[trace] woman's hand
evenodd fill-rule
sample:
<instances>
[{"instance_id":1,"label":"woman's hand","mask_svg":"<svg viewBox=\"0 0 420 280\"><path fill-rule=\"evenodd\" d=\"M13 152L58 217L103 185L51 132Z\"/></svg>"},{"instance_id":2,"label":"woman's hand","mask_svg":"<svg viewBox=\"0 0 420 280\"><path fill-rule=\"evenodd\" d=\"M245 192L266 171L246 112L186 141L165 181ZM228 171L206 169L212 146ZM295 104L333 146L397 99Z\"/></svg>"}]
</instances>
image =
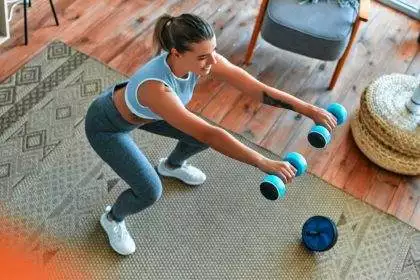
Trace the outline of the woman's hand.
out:
<instances>
[{"instance_id":1,"label":"woman's hand","mask_svg":"<svg viewBox=\"0 0 420 280\"><path fill-rule=\"evenodd\" d=\"M315 123L323 126L329 130L331 132L337 125L337 121L336 119L331 113L324 109L315 106L311 106L311 108L308 113L307 116L312 119Z\"/></svg>"},{"instance_id":2,"label":"woman's hand","mask_svg":"<svg viewBox=\"0 0 420 280\"><path fill-rule=\"evenodd\" d=\"M297 170L296 169L296 168L287 161L276 161L265 158L263 158L257 167L263 172L264 172L271 175L275 175L279 177L283 180L284 183L290 183L296 175Z\"/></svg>"}]
</instances>

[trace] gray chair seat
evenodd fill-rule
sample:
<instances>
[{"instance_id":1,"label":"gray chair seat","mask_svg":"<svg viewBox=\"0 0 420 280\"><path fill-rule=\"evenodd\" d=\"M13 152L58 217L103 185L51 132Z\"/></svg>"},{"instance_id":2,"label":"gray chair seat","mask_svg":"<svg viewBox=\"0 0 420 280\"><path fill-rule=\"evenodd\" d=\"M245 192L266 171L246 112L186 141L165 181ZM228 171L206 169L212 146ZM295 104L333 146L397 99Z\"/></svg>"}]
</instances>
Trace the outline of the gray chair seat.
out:
<instances>
[{"instance_id":1,"label":"gray chair seat","mask_svg":"<svg viewBox=\"0 0 420 280\"><path fill-rule=\"evenodd\" d=\"M351 7L340 7L335 0L322 0L315 4L299 4L297 0L270 0L268 6L264 19L261 31L261 36L269 43L279 48L310 57L328 61L336 60L341 57L348 43L352 29L352 27L358 12Z\"/></svg>"}]
</instances>

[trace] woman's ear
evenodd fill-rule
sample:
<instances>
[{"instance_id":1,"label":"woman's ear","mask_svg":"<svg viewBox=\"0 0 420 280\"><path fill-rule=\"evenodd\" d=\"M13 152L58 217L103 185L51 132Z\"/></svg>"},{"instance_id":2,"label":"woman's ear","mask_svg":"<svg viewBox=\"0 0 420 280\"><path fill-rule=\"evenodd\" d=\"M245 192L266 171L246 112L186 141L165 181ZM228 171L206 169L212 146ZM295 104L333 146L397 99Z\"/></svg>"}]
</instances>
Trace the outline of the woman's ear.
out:
<instances>
[{"instance_id":1,"label":"woman's ear","mask_svg":"<svg viewBox=\"0 0 420 280\"><path fill-rule=\"evenodd\" d=\"M173 56L178 58L182 55L174 48L172 48L170 52Z\"/></svg>"}]
</instances>

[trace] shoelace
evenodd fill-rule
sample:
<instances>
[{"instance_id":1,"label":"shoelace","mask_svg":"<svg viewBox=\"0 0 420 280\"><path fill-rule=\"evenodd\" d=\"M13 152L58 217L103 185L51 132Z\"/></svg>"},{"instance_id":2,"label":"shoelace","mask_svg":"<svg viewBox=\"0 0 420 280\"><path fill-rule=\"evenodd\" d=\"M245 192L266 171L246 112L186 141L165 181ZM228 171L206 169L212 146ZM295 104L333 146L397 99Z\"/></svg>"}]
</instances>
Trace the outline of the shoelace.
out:
<instances>
[{"instance_id":1,"label":"shoelace","mask_svg":"<svg viewBox=\"0 0 420 280\"><path fill-rule=\"evenodd\" d=\"M190 163L184 162L181 167L182 168L186 170L186 172L189 168L189 167L193 166ZM197 176L197 174L195 173L188 173L187 171L188 176L191 178L196 178Z\"/></svg>"},{"instance_id":2,"label":"shoelace","mask_svg":"<svg viewBox=\"0 0 420 280\"><path fill-rule=\"evenodd\" d=\"M183 168L187 168L191 166L191 164L186 162L185 162L180 166Z\"/></svg>"},{"instance_id":3,"label":"shoelace","mask_svg":"<svg viewBox=\"0 0 420 280\"><path fill-rule=\"evenodd\" d=\"M113 228L113 230L117 235L120 240L124 239L126 237L127 233L127 232L124 227L122 223L119 223L115 222L115 224Z\"/></svg>"}]
</instances>

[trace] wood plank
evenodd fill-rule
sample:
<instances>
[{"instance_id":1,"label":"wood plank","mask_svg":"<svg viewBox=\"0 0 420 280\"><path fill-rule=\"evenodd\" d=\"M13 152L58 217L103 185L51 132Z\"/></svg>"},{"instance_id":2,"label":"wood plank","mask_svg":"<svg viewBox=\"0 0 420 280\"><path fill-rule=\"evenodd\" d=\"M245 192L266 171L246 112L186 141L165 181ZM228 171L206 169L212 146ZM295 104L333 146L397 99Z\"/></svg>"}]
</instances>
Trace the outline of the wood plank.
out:
<instances>
[{"instance_id":1,"label":"wood plank","mask_svg":"<svg viewBox=\"0 0 420 280\"><path fill-rule=\"evenodd\" d=\"M373 183L364 201L375 206L383 211L387 211L392 201L393 196L394 196L396 191L402 180L401 176L395 176L395 174L380 168L377 168L376 176L377 177L373 178Z\"/></svg>"},{"instance_id":2,"label":"wood plank","mask_svg":"<svg viewBox=\"0 0 420 280\"><path fill-rule=\"evenodd\" d=\"M129 1L123 1L119 3L114 7L110 7L105 11L102 12L105 16L96 19L96 23L88 29L83 30L79 35L67 40L69 44L89 55L107 63L127 44L127 40L130 41L135 35L140 33L152 23L153 19L149 21L145 20L142 24L137 24L137 19L148 14L153 18L159 15L156 13L151 13L152 9L159 9L165 3L161 0L155 1L151 4L147 4L147 2ZM138 13L127 13L132 10ZM135 28L131 27L134 20ZM110 24L108 25L109 20Z\"/></svg>"},{"instance_id":3,"label":"wood plank","mask_svg":"<svg viewBox=\"0 0 420 280\"><path fill-rule=\"evenodd\" d=\"M201 115L203 109L210 101L214 96L216 94L219 92L223 85L221 82L211 78L205 79L204 77L196 87L194 94L192 99L187 106L188 109Z\"/></svg>"},{"instance_id":4,"label":"wood plank","mask_svg":"<svg viewBox=\"0 0 420 280\"><path fill-rule=\"evenodd\" d=\"M294 138L297 133L298 135L296 128L302 120L299 114L292 112L284 110L283 114L278 118L273 126L261 142L261 144L264 148L268 149L273 152L280 155L290 151L297 151L301 153L305 156L306 152L303 152L301 148L297 149L293 147L289 149L285 149L290 146L290 141L298 141L302 142L301 139Z\"/></svg>"},{"instance_id":5,"label":"wood plank","mask_svg":"<svg viewBox=\"0 0 420 280\"><path fill-rule=\"evenodd\" d=\"M353 170L357 163L358 158L361 156L361 152L357 148L350 133L348 133L346 138L342 142L339 146L335 153L332 157L332 160L326 167L322 178L338 188L343 188L350 176L352 170Z\"/></svg>"},{"instance_id":6,"label":"wood plank","mask_svg":"<svg viewBox=\"0 0 420 280\"><path fill-rule=\"evenodd\" d=\"M211 101L210 103L206 105L204 109L202 110L201 115L210 120L218 124L219 124L224 117L237 103L242 97L242 93L229 85L224 84L221 89ZM220 104L225 104L222 106L218 105Z\"/></svg>"},{"instance_id":7,"label":"wood plank","mask_svg":"<svg viewBox=\"0 0 420 280\"><path fill-rule=\"evenodd\" d=\"M272 129L276 121L280 118L283 113L283 111L271 106L261 105L257 110L250 120L241 127L238 128L239 133L251 141L255 143L260 145L263 140L265 135Z\"/></svg>"},{"instance_id":8,"label":"wood plank","mask_svg":"<svg viewBox=\"0 0 420 280\"><path fill-rule=\"evenodd\" d=\"M420 185L411 183L409 177L404 177L399 184L389 205L387 211L389 214L393 215L403 221L410 223L410 221L418 220L420 216L418 213L415 213L415 210L418 205L418 200L420 196Z\"/></svg>"},{"instance_id":9,"label":"wood plank","mask_svg":"<svg viewBox=\"0 0 420 280\"><path fill-rule=\"evenodd\" d=\"M387 65L383 67L383 74L400 73L404 73L408 71L408 69L419 51L419 43L416 41L420 33L420 22L416 21L410 21L406 23L409 28L405 36L400 42L398 46L395 50L395 54L396 58L387 60ZM392 40L392 38L389 39Z\"/></svg>"},{"instance_id":10,"label":"wood plank","mask_svg":"<svg viewBox=\"0 0 420 280\"><path fill-rule=\"evenodd\" d=\"M242 94L240 99L238 103L234 105L233 109L227 114L224 117L220 123L221 126L237 133L242 133L240 131L249 120L256 114L258 110L261 105L260 101L245 94ZM246 137L251 135L242 135Z\"/></svg>"},{"instance_id":11,"label":"wood plank","mask_svg":"<svg viewBox=\"0 0 420 280\"><path fill-rule=\"evenodd\" d=\"M415 186L408 181L411 180L407 177L403 177L395 192L391 202L387 210L388 213L395 216L400 219L407 222L409 221L413 215L417 202L417 198L420 197L420 186L416 194L416 189L412 186Z\"/></svg>"},{"instance_id":12,"label":"wood plank","mask_svg":"<svg viewBox=\"0 0 420 280\"><path fill-rule=\"evenodd\" d=\"M418 229L420 229L420 198L418 198L417 201L415 209L413 212L412 216L411 214L411 219L409 220L409 224L415 228Z\"/></svg>"},{"instance_id":13,"label":"wood plank","mask_svg":"<svg viewBox=\"0 0 420 280\"><path fill-rule=\"evenodd\" d=\"M409 67L407 69L406 74L410 75L417 76L419 75L420 63L420 48L418 44L417 49L417 53L416 55L410 63Z\"/></svg>"},{"instance_id":14,"label":"wood plank","mask_svg":"<svg viewBox=\"0 0 420 280\"><path fill-rule=\"evenodd\" d=\"M406 179L406 183L412 194L413 199L408 202L404 207L404 208L408 214L407 208L409 209L413 207L413 212L409 221L409 224L418 229L420 229L420 176L416 176L414 177L407 177Z\"/></svg>"},{"instance_id":15,"label":"wood plank","mask_svg":"<svg viewBox=\"0 0 420 280\"><path fill-rule=\"evenodd\" d=\"M104 63L108 63L117 55L139 34L141 34L147 30L153 25L155 18L159 15L155 13L150 13L152 8L157 9L162 7L163 5L162 1L155 1L151 4L135 1L127 1L122 3L120 7L116 8L109 17L104 19L102 23L98 24L88 32L84 32L80 39L76 38L68 43L77 46L86 53L91 55L104 62ZM139 12L133 14L129 13L130 10L135 10ZM122 52L129 56L133 54L131 53ZM112 22L109 22L111 18Z\"/></svg>"},{"instance_id":16,"label":"wood plank","mask_svg":"<svg viewBox=\"0 0 420 280\"><path fill-rule=\"evenodd\" d=\"M401 42L396 52L396 59L390 60L389 63L384 70L384 73L392 73L398 71L405 70L399 73L415 74L410 72L410 67L415 59L415 57L419 55L419 50L420 48L417 39L420 33L420 21L408 21L409 29L407 34ZM415 68L415 65L411 66ZM417 72L418 75L418 69Z\"/></svg>"},{"instance_id":17,"label":"wood plank","mask_svg":"<svg viewBox=\"0 0 420 280\"><path fill-rule=\"evenodd\" d=\"M374 178L376 178L376 174L378 170L366 157L362 156L358 158L354 168L350 172L347 180L343 187L343 191L344 190L353 196L361 200L365 200L365 199L369 193L372 186L374 182Z\"/></svg>"}]
</instances>

